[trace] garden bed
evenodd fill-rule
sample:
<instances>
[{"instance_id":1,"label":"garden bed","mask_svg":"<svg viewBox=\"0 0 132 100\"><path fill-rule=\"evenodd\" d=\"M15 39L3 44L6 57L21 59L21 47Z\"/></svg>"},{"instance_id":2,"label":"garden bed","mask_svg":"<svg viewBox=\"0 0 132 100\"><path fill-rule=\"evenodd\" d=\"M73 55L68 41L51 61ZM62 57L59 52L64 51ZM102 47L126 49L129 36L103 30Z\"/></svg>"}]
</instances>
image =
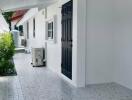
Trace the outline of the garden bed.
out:
<instances>
[{"instance_id":1,"label":"garden bed","mask_svg":"<svg viewBox=\"0 0 132 100\"><path fill-rule=\"evenodd\" d=\"M14 61L13 60L13 56L15 52L15 48L13 38L11 33L4 33L0 35L0 76L12 76L17 75L17 73L15 69Z\"/></svg>"},{"instance_id":2,"label":"garden bed","mask_svg":"<svg viewBox=\"0 0 132 100\"><path fill-rule=\"evenodd\" d=\"M15 65L13 59L13 58L9 61L10 63L10 64L6 66L3 67L5 68L1 68L0 71L0 76L16 76L17 74L15 67Z\"/></svg>"}]
</instances>

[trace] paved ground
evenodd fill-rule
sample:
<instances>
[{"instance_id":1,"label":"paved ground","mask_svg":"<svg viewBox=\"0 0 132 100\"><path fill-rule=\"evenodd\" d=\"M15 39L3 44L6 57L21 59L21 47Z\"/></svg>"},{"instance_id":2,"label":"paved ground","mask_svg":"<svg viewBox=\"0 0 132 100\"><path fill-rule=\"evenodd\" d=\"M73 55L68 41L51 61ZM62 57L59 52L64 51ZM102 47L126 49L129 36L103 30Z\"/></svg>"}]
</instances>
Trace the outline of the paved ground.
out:
<instances>
[{"instance_id":1,"label":"paved ground","mask_svg":"<svg viewBox=\"0 0 132 100\"><path fill-rule=\"evenodd\" d=\"M30 55L24 54L16 54L14 58L18 75L14 77L0 77L0 100L132 100L132 91L126 88L114 83L105 84L95 85L90 85L85 88L75 88L71 86L59 77L54 73L45 68L33 68L30 64L31 62Z\"/></svg>"}]
</instances>

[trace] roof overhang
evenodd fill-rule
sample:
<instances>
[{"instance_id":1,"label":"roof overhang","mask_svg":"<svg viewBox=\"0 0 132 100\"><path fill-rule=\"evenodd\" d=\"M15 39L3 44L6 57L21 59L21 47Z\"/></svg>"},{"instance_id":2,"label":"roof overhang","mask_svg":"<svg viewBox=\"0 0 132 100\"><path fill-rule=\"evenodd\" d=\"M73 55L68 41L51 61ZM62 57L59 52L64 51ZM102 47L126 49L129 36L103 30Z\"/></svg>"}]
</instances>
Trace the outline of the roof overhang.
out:
<instances>
[{"instance_id":1,"label":"roof overhang","mask_svg":"<svg viewBox=\"0 0 132 100\"><path fill-rule=\"evenodd\" d=\"M0 0L0 9L1 9L5 12L10 11L14 11L24 9L28 9L41 6L43 5L43 7L45 7L49 6L49 5L54 3L58 1L59 0Z\"/></svg>"},{"instance_id":2,"label":"roof overhang","mask_svg":"<svg viewBox=\"0 0 132 100\"><path fill-rule=\"evenodd\" d=\"M11 18L11 21L20 20L25 14L28 10L26 9L22 10L18 10L14 12Z\"/></svg>"},{"instance_id":3,"label":"roof overhang","mask_svg":"<svg viewBox=\"0 0 132 100\"><path fill-rule=\"evenodd\" d=\"M23 17L17 24L17 26L24 25L22 24L28 21L28 20L36 15L37 12L38 14L38 8L32 8L28 11L27 12Z\"/></svg>"}]
</instances>

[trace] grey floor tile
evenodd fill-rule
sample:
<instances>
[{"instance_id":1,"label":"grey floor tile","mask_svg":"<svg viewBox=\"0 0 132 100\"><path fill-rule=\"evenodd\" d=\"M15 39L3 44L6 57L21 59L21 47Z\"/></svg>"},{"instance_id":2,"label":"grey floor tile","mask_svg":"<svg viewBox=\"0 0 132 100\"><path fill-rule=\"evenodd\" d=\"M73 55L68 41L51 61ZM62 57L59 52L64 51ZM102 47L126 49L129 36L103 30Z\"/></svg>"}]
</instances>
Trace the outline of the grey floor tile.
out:
<instances>
[{"instance_id":1,"label":"grey floor tile","mask_svg":"<svg viewBox=\"0 0 132 100\"><path fill-rule=\"evenodd\" d=\"M67 83L54 73L46 68L45 67L37 68L31 66L31 55L27 54L25 54L19 53L21 54L16 54L14 57L15 64L17 71L18 75L13 77L0 77L0 100L132 100L132 90L130 90L118 84L114 83L103 84L93 85L88 85L87 87L83 88L77 88L73 87Z\"/></svg>"}]
</instances>

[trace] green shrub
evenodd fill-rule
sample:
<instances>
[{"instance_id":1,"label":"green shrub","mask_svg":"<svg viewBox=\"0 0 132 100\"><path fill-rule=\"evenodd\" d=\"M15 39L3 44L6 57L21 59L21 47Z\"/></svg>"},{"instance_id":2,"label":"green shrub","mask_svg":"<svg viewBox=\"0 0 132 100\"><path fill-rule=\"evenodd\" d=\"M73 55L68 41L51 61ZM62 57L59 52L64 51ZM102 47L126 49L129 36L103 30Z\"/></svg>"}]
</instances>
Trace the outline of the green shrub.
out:
<instances>
[{"instance_id":1,"label":"green shrub","mask_svg":"<svg viewBox=\"0 0 132 100\"><path fill-rule=\"evenodd\" d=\"M15 52L15 48L12 34L10 33L2 33L4 34L0 34L0 73L7 71L9 69L13 68L14 66L11 60Z\"/></svg>"}]
</instances>

